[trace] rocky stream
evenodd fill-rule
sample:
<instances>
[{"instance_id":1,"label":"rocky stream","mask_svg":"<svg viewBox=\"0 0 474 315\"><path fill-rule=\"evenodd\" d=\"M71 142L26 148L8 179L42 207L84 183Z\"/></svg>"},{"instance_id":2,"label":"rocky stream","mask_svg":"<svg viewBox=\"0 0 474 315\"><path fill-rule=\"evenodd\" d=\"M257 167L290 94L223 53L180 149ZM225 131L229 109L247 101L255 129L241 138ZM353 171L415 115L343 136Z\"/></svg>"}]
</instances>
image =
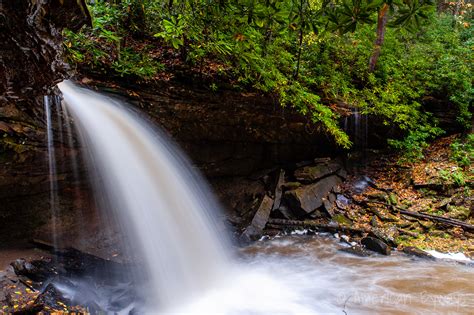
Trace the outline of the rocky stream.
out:
<instances>
[{"instance_id":1,"label":"rocky stream","mask_svg":"<svg viewBox=\"0 0 474 315\"><path fill-rule=\"evenodd\" d=\"M144 259L136 259L119 244L124 243L123 226L102 210L105 192L97 193L96 186L106 181L100 171L91 172L88 155L81 152L93 146L75 133L79 118L64 107L64 97L55 85L66 78L72 78L78 86L99 92L113 102L123 104L134 113L144 112L143 121L161 127L163 135L179 145L192 163L188 170L203 173L217 199L216 233L224 239L229 235L227 275L217 278L202 295L172 310L185 314L327 314L386 314L470 314L474 308L474 226L473 177L466 178L461 185L446 174L460 169L451 159L451 145L460 136L454 127L446 137L436 140L427 148L424 160L409 164L399 164L399 155L383 146L381 139L399 132L382 124L376 117L368 117L345 105L338 108L347 131L357 146L350 152L338 148L319 125L310 122L291 108L282 108L270 95L230 90L211 91L181 81L142 83L97 77L92 73L71 70L62 60L62 28L76 29L91 22L84 1L26 1L0 1L0 223L0 314L102 313L140 314L149 287ZM199 182L203 192L189 208L209 200L205 181ZM126 184L130 191L147 190L142 182L133 180ZM443 123L448 126L455 117L448 111L438 111ZM194 218L180 212L182 225ZM174 195L176 200L189 198L180 190ZM198 233L183 232L190 242ZM51 173L51 151L54 156L55 174ZM467 174L473 174L473 164L464 168ZM119 144L125 137L109 139ZM192 181L184 180L184 188ZM123 150L115 155L126 156Z\"/></svg>"}]
</instances>

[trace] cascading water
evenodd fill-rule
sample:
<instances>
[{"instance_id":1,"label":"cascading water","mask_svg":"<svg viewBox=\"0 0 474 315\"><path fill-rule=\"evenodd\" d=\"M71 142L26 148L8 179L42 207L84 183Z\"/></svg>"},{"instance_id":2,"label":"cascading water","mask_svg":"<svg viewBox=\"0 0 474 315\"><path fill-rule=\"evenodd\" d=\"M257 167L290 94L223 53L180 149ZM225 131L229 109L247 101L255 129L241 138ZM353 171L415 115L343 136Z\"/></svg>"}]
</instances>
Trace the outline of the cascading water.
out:
<instances>
[{"instance_id":1,"label":"cascading water","mask_svg":"<svg viewBox=\"0 0 474 315\"><path fill-rule=\"evenodd\" d=\"M63 94L67 109L74 118L79 132L88 151L89 156L104 186L95 188L105 195L127 236L130 248L135 249L128 255L138 255L145 267L145 273L149 280L151 294L148 303L151 309L164 309L178 305L186 299L202 293L224 274L226 267L226 247L224 237L216 232L215 223L208 211L218 209L203 181L199 180L183 158L168 141L135 113L125 108L117 101L86 89L76 87L70 82L64 82L58 85Z\"/></svg>"},{"instance_id":2,"label":"cascading water","mask_svg":"<svg viewBox=\"0 0 474 315\"><path fill-rule=\"evenodd\" d=\"M44 96L44 109L46 120L46 140L47 146L49 174L50 204L51 217L52 233L52 238L54 247L58 248L57 230L58 210L57 203L58 199L57 190L57 174L56 155L53 136L52 110L51 106L53 102L51 96Z\"/></svg>"},{"instance_id":3,"label":"cascading water","mask_svg":"<svg viewBox=\"0 0 474 315\"><path fill-rule=\"evenodd\" d=\"M344 118L344 131L350 135L354 144L355 148L356 148L362 151L366 150L368 145L368 116L360 112L358 107L353 108L350 116Z\"/></svg>"}]
</instances>

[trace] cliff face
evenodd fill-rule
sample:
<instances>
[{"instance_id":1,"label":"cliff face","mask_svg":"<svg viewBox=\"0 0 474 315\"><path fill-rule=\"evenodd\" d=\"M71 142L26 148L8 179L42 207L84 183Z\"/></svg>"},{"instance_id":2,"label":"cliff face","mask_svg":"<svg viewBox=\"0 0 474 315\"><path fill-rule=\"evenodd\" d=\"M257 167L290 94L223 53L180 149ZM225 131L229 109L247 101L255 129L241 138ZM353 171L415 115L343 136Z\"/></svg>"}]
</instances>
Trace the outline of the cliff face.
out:
<instances>
[{"instance_id":1,"label":"cliff face","mask_svg":"<svg viewBox=\"0 0 474 315\"><path fill-rule=\"evenodd\" d=\"M65 28L76 30L85 24L90 24L90 16L83 0L1 0L0 6L0 100L15 99L27 99L38 95L47 94L49 89L65 77L69 66L62 61L63 46L62 31Z\"/></svg>"},{"instance_id":2,"label":"cliff face","mask_svg":"<svg viewBox=\"0 0 474 315\"><path fill-rule=\"evenodd\" d=\"M20 240L32 237L35 228L47 222L49 218L49 182L45 142L45 126L43 108L43 95L52 93L52 88L68 74L68 65L62 61L63 47L62 29L66 28L77 30L83 25L91 22L84 0L0 0L0 181L0 217L4 227L0 233L0 242L2 246L8 245L8 240Z\"/></svg>"},{"instance_id":3,"label":"cliff face","mask_svg":"<svg viewBox=\"0 0 474 315\"><path fill-rule=\"evenodd\" d=\"M212 92L174 83L119 87L114 83L91 83L112 95L123 99L143 112L181 146L196 166L209 178L216 189L239 200L243 197L233 182L236 177L245 177L263 169L268 169L279 165L313 158L319 155L326 155L335 150L334 145L317 126L309 124L307 119L289 109L282 109L278 103L267 96L230 91ZM16 226L15 233L6 230L0 233L0 240L4 243L31 238L40 230L40 238L47 239L50 215L50 182L47 155L45 125L42 98L38 97L29 101L4 102L0 110L0 131L3 136L4 151L0 156L0 202L3 206L0 213L8 224ZM81 182L77 183L72 175L71 155L79 156L77 148L70 148L65 136L60 136L58 132L67 130L64 124L66 118L59 119L55 104L52 112L56 158L58 174L57 183L61 223L67 238L74 239L74 230L81 230L79 212L87 212L87 222L95 222L92 210L95 206L84 175L84 168L80 164ZM249 194L246 189L243 194Z\"/></svg>"}]
</instances>

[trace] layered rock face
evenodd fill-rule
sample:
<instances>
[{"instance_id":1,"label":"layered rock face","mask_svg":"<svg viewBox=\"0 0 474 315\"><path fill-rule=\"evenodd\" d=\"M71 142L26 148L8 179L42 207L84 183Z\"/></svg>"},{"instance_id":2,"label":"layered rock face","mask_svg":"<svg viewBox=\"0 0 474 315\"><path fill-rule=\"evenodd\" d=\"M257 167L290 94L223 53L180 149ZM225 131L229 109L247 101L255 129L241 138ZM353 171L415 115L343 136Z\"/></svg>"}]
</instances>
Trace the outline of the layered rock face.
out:
<instances>
[{"instance_id":1,"label":"layered rock face","mask_svg":"<svg viewBox=\"0 0 474 315\"><path fill-rule=\"evenodd\" d=\"M45 142L45 125L43 109L43 95L52 94L52 88L67 75L68 65L62 60L63 48L62 32L65 27L75 31L85 24L90 24L90 16L83 0L0 0L0 181L0 217L4 227L0 233L0 243L3 247L11 240L20 240L27 235L31 238L36 227L47 222L49 218L49 184Z\"/></svg>"},{"instance_id":2,"label":"layered rock face","mask_svg":"<svg viewBox=\"0 0 474 315\"><path fill-rule=\"evenodd\" d=\"M37 95L48 94L48 90L65 76L68 70L68 65L62 61L63 46L61 33L64 28L76 30L85 24L90 24L90 16L83 0L0 0L0 100L15 99L28 99Z\"/></svg>"}]
</instances>

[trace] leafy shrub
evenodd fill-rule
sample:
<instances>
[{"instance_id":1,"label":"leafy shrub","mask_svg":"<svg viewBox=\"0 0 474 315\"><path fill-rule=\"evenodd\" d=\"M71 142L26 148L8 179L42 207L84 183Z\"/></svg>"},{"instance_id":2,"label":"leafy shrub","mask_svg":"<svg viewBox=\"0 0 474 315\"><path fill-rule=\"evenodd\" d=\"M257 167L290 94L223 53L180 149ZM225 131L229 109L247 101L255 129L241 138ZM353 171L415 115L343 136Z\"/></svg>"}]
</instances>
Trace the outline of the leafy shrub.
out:
<instances>
[{"instance_id":1,"label":"leafy shrub","mask_svg":"<svg viewBox=\"0 0 474 315\"><path fill-rule=\"evenodd\" d=\"M348 148L351 143L339 124L339 114L329 105L336 103L359 108L364 114L382 116L385 124L397 127L405 133L407 139L389 141L395 148L405 150L408 161L422 157L422 149L432 137L442 134L436 123L425 107L427 96L457 105L459 124L468 128L471 121L470 105L473 99L471 58L473 39L473 27L468 23L467 14L461 19L450 14L431 14L430 1L404 1L392 2L398 9L390 13L394 18L385 34L385 39L375 71L369 71L368 64L374 48L376 12L382 2L374 1L330 1L286 0L175 1L129 0L117 2L98 0L90 6L95 26L90 30L84 29L77 33L66 32L66 46L70 63L106 73L110 69L123 76L133 75L146 79L153 78L156 72L164 70L164 66L156 61L151 47L134 45L134 36L146 37L155 45L174 52L185 66L199 68L200 75L206 60L219 65L220 77L225 76L235 86L246 89L251 88L276 95L283 106L292 106L315 123L319 123L341 146Z\"/></svg>"},{"instance_id":2,"label":"leafy shrub","mask_svg":"<svg viewBox=\"0 0 474 315\"><path fill-rule=\"evenodd\" d=\"M401 152L400 163L411 163L424 158L423 151L429 145L428 141L442 134L444 132L442 130L436 127L431 127L427 125L420 125L418 129L409 130L408 135L402 140L389 140L389 144Z\"/></svg>"},{"instance_id":3,"label":"leafy shrub","mask_svg":"<svg viewBox=\"0 0 474 315\"><path fill-rule=\"evenodd\" d=\"M466 167L470 166L474 164L474 134L470 134L463 140L457 140L451 144L451 159L457 163L460 167Z\"/></svg>"}]
</instances>

